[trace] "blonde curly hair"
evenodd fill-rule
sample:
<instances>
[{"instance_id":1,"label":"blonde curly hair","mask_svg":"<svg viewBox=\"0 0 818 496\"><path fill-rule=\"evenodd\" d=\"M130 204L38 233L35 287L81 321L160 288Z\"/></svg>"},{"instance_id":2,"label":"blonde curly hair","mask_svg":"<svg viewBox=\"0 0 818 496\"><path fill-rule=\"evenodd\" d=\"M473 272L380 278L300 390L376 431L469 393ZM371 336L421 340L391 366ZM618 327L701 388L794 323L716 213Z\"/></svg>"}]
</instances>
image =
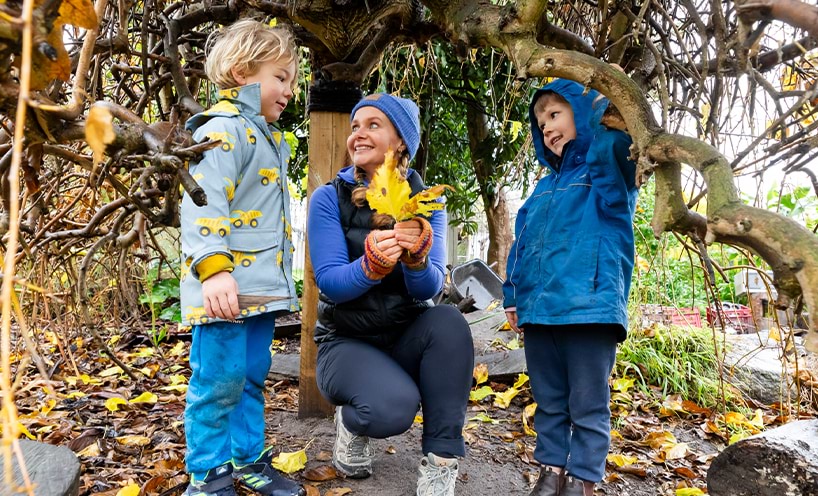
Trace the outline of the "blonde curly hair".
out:
<instances>
[{"instance_id":1,"label":"blonde curly hair","mask_svg":"<svg viewBox=\"0 0 818 496\"><path fill-rule=\"evenodd\" d=\"M253 19L242 19L213 33L208 37L207 44L205 70L209 79L221 89L240 86L231 73L234 68L239 74L255 75L260 64L272 60L280 61L283 65L293 63L298 71L299 63L298 53L293 34L286 28L277 26L273 27ZM296 76L293 83L294 88L298 79Z\"/></svg>"}]
</instances>

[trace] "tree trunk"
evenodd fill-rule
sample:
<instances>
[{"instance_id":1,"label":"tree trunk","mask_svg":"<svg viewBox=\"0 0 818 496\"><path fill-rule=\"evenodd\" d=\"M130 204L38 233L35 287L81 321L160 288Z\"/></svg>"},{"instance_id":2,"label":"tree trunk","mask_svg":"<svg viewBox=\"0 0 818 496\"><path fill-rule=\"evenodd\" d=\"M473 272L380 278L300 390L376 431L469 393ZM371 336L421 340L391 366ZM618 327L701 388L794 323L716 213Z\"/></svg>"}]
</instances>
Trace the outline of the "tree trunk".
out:
<instances>
[{"instance_id":1,"label":"tree trunk","mask_svg":"<svg viewBox=\"0 0 818 496\"><path fill-rule=\"evenodd\" d=\"M489 233L489 245L487 257L487 263L504 279L506 263L513 238L509 217L509 212L504 191L493 183L495 165L493 161L494 141L491 136L486 113L477 101L469 101L467 105L467 125L471 159L485 211Z\"/></svg>"},{"instance_id":2,"label":"tree trunk","mask_svg":"<svg viewBox=\"0 0 818 496\"><path fill-rule=\"evenodd\" d=\"M349 126L349 113L311 111L310 116L309 143L308 201L315 189L333 179L338 171L347 164L348 158L346 146L347 130ZM299 418L327 415L332 412L332 407L321 395L316 384L316 369L317 347L314 341L314 330L317 319L317 308L319 291L316 285L310 258L305 256L304 288L302 302L302 318L300 374L299 387ZM309 254L309 238L304 245Z\"/></svg>"},{"instance_id":3,"label":"tree trunk","mask_svg":"<svg viewBox=\"0 0 818 496\"><path fill-rule=\"evenodd\" d=\"M790 423L737 442L729 446L713 460L707 474L708 492L712 496L818 496L818 420L805 420Z\"/></svg>"}]
</instances>

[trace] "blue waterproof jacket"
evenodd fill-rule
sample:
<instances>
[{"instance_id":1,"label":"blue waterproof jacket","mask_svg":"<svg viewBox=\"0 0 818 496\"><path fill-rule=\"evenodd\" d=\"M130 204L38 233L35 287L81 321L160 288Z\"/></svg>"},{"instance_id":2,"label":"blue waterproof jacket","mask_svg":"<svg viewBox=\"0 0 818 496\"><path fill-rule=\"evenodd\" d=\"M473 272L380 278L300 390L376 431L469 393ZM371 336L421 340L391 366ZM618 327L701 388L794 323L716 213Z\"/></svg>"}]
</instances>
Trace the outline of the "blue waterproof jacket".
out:
<instances>
[{"instance_id":1,"label":"blue waterproof jacket","mask_svg":"<svg viewBox=\"0 0 818 496\"><path fill-rule=\"evenodd\" d=\"M529 114L537 159L550 171L538 183L531 195L519 210L515 226L516 236L509 255L504 293L504 308L516 307L519 326L528 324L551 325L597 323L618 324L622 326L621 340L625 338L627 327L627 301L634 261L634 240L632 220L636 202L635 163L629 159L631 139L626 133L599 125L599 118L609 102L593 90L586 91L582 85L568 80L555 80L534 94ZM572 107L577 134L577 138L565 145L562 157L558 157L546 148L534 112L534 103L544 91L552 91L564 97Z\"/></svg>"}]
</instances>

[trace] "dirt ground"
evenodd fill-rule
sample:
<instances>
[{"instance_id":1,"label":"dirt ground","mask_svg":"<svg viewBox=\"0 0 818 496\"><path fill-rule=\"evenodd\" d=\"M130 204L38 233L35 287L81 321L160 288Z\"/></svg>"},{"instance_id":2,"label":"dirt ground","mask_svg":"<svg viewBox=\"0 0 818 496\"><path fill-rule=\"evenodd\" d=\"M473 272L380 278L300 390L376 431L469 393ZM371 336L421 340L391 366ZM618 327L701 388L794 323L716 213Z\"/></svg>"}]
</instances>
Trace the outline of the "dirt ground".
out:
<instances>
[{"instance_id":1,"label":"dirt ground","mask_svg":"<svg viewBox=\"0 0 818 496\"><path fill-rule=\"evenodd\" d=\"M417 423L403 435L381 440L373 440L376 456L373 476L360 480L338 478L323 482L311 482L303 477L311 470L323 466L331 466L330 459L335 432L332 417L298 420L295 411L270 411L268 417L268 436L281 451L296 451L307 446L308 463L306 469L292 477L305 484L313 485L325 496L330 489L350 488L350 495L371 496L405 496L415 494L418 464L421 457L420 445L422 426ZM525 460L531 460L534 438L509 439L508 426L520 413L520 409L509 409L503 418L493 409L491 414L498 424L481 423L475 428L467 431L467 455L460 463L456 492L458 496L528 495L538 474L538 466ZM596 494L623 496L654 496L675 494L675 482L661 470L651 467L645 477L616 472L610 466L606 478L610 481L599 485ZM664 426L679 438L695 446L700 453L716 453L718 449L700 435L695 427L688 429L682 424ZM480 414L478 410L469 412L469 416Z\"/></svg>"}]
</instances>

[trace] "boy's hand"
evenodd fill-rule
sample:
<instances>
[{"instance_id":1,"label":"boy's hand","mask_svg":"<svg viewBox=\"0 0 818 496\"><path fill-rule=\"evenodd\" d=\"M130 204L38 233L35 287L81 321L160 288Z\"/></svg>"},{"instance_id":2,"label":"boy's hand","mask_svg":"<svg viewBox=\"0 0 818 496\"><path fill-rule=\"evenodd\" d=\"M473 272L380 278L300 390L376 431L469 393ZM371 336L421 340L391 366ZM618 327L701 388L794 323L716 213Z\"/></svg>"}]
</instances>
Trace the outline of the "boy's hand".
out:
<instances>
[{"instance_id":1,"label":"boy's hand","mask_svg":"<svg viewBox=\"0 0 818 496\"><path fill-rule=\"evenodd\" d=\"M230 272L223 271L217 273L205 280L202 284L202 290L204 307L207 314L210 318L234 319L239 316L240 312L238 300L238 285Z\"/></svg>"},{"instance_id":2,"label":"boy's hand","mask_svg":"<svg viewBox=\"0 0 818 496\"><path fill-rule=\"evenodd\" d=\"M510 309L505 311L509 324L514 331L518 333L523 333L524 329L518 327L518 317L516 309Z\"/></svg>"}]
</instances>

